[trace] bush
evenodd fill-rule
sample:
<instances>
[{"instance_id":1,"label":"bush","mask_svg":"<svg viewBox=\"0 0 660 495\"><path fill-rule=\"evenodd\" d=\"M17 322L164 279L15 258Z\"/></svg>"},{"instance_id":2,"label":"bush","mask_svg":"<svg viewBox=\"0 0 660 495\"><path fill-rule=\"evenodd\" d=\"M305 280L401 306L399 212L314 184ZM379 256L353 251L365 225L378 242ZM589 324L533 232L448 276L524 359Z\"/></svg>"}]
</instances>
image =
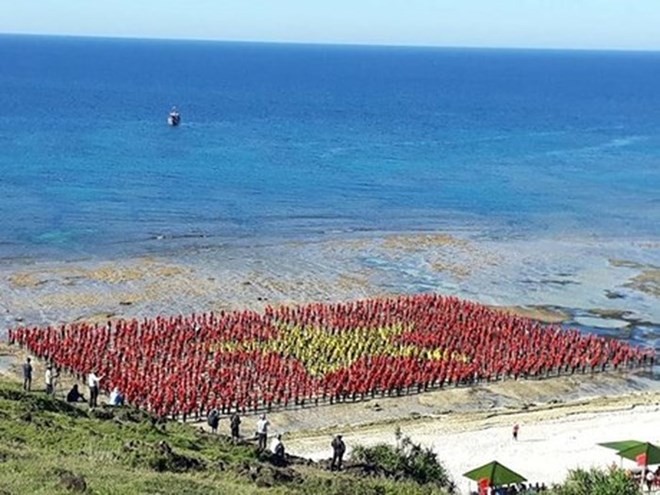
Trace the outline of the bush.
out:
<instances>
[{"instance_id":1,"label":"bush","mask_svg":"<svg viewBox=\"0 0 660 495\"><path fill-rule=\"evenodd\" d=\"M454 491L454 485L446 469L438 459L435 453L430 448L424 448L420 445L413 443L409 437L402 436L401 432L398 428L395 433L397 440L397 445L380 444L370 447L356 446L351 455L351 462L363 463L372 468L372 471L397 479L410 479L421 485L432 484L448 489L450 493Z\"/></svg>"},{"instance_id":2,"label":"bush","mask_svg":"<svg viewBox=\"0 0 660 495\"><path fill-rule=\"evenodd\" d=\"M554 495L639 495L639 484L633 480L626 471L618 468L611 468L607 470L602 470L593 468L589 470L578 469L570 471L568 476L563 484L554 486L551 492Z\"/></svg>"}]
</instances>

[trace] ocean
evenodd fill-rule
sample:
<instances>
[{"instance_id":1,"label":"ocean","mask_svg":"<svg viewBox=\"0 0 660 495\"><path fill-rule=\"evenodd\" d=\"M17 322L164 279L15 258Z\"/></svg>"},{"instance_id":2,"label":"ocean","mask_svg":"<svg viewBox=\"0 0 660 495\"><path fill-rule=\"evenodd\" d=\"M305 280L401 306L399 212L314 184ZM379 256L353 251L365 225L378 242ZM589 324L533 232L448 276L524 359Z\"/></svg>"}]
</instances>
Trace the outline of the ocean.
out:
<instances>
[{"instance_id":1,"label":"ocean","mask_svg":"<svg viewBox=\"0 0 660 495\"><path fill-rule=\"evenodd\" d=\"M473 240L500 255L498 270L485 268L468 279L436 273L430 278L416 261L392 263L369 251L358 253L360 264L382 273L375 283L393 292L439 290L496 303L547 304L564 307L619 309L636 314L626 328L641 329L638 340L659 347L660 289L656 271L660 257L660 53L462 49L302 45L13 36L0 36L0 262L7 264L133 257L209 249L274 246L287 242L315 243L338 239L375 238L394 233L444 232ZM173 104L182 112L182 126L170 129L165 120ZM650 287L634 277L651 277Z\"/></svg>"}]
</instances>

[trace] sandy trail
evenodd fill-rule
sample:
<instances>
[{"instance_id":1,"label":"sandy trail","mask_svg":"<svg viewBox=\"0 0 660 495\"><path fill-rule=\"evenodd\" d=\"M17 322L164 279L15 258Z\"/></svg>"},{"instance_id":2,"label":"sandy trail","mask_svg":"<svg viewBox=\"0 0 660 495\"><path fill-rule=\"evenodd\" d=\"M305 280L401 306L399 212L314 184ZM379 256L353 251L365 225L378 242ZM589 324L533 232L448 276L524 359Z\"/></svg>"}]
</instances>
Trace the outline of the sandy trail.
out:
<instances>
[{"instance_id":1,"label":"sandy trail","mask_svg":"<svg viewBox=\"0 0 660 495\"><path fill-rule=\"evenodd\" d=\"M549 483L563 481L570 468L597 466L603 467L619 461L613 451L597 446L599 442L633 439L647 440L658 443L660 439L660 394L651 392L624 397L600 399L554 409L543 408L536 411L488 415L483 413L454 415L405 423L401 425L403 433L416 442L433 449L452 475L462 493L468 493L477 486L461 476L464 472L493 460L498 460L521 474L531 481ZM313 433L294 437L287 441L287 447L291 453L317 460L329 458L331 434L320 435ZM363 426L350 430L344 436L348 449L356 444L371 445L382 442L395 444L394 424ZM512 440L512 424L520 424L519 441ZM632 462L624 460L623 466L634 467Z\"/></svg>"}]
</instances>

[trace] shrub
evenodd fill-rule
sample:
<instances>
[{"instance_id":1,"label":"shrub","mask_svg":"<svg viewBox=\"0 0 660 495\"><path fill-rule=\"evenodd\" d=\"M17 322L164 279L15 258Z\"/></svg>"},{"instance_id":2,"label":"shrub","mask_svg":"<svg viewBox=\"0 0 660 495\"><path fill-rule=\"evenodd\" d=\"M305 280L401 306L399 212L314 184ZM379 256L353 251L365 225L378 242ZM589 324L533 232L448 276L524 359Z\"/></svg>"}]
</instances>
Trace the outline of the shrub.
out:
<instances>
[{"instance_id":1,"label":"shrub","mask_svg":"<svg viewBox=\"0 0 660 495\"><path fill-rule=\"evenodd\" d=\"M364 463L374 472L398 479L410 479L421 485L432 484L448 489L451 493L454 489L454 484L442 463L437 459L437 455L429 448L424 448L420 445L413 443L409 437L402 435L398 427L395 433L397 440L397 445L393 446L386 444L378 444L372 447L356 446L351 455L351 461L359 463Z\"/></svg>"},{"instance_id":2,"label":"shrub","mask_svg":"<svg viewBox=\"0 0 660 495\"><path fill-rule=\"evenodd\" d=\"M551 492L554 495L640 495L639 485L631 478L627 472L621 469L615 467L606 470L602 470L594 468L587 470L579 469L571 470L563 484L554 486Z\"/></svg>"}]
</instances>

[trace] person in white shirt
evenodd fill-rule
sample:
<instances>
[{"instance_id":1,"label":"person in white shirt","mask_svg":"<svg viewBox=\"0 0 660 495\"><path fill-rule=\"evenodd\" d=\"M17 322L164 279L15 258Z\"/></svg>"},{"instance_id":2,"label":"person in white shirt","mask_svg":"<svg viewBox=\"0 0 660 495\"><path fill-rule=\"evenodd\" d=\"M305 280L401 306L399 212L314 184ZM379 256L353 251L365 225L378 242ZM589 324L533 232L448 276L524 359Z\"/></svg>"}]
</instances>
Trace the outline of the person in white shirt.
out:
<instances>
[{"instance_id":1,"label":"person in white shirt","mask_svg":"<svg viewBox=\"0 0 660 495\"><path fill-rule=\"evenodd\" d=\"M50 395L54 393L55 381L58 375L53 369L52 364L48 364L45 374L45 379L46 393Z\"/></svg>"},{"instance_id":2,"label":"person in white shirt","mask_svg":"<svg viewBox=\"0 0 660 495\"><path fill-rule=\"evenodd\" d=\"M274 459L279 465L284 464L285 460L285 450L284 445L281 440L283 436L279 433L273 441L271 445L271 450L274 455Z\"/></svg>"},{"instance_id":3,"label":"person in white shirt","mask_svg":"<svg viewBox=\"0 0 660 495\"><path fill-rule=\"evenodd\" d=\"M268 427L270 424L266 418L266 414L262 414L260 418L257 422L258 447L260 451L265 451L267 444L267 439Z\"/></svg>"},{"instance_id":4,"label":"person in white shirt","mask_svg":"<svg viewBox=\"0 0 660 495\"><path fill-rule=\"evenodd\" d=\"M99 392L99 383L102 377L98 377L93 370L88 376L88 386L90 390L89 405L91 409L97 407L97 403Z\"/></svg>"},{"instance_id":5,"label":"person in white shirt","mask_svg":"<svg viewBox=\"0 0 660 495\"><path fill-rule=\"evenodd\" d=\"M123 395L122 395L117 387L114 387L110 395L109 400L109 404L112 406L123 406L124 404L124 400Z\"/></svg>"}]
</instances>

